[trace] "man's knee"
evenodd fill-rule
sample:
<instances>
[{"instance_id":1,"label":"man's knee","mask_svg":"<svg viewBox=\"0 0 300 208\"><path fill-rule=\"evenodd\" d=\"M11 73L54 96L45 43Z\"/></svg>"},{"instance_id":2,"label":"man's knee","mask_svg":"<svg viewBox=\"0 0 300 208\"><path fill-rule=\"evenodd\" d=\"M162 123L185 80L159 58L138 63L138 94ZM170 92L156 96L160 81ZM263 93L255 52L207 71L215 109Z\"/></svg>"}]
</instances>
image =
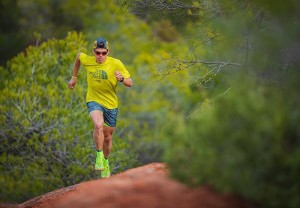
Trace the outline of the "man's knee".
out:
<instances>
[{"instance_id":1,"label":"man's knee","mask_svg":"<svg viewBox=\"0 0 300 208\"><path fill-rule=\"evenodd\" d=\"M94 130L97 131L101 131L102 133L103 129L103 122L95 122L94 125Z\"/></svg>"}]
</instances>

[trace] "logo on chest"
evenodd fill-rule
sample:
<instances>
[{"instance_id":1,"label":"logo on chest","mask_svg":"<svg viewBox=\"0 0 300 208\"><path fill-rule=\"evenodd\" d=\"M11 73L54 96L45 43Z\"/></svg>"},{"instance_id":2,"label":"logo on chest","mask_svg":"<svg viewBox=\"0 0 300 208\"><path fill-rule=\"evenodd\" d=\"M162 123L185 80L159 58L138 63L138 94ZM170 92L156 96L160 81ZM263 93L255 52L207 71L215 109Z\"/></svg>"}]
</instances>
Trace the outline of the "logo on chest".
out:
<instances>
[{"instance_id":1,"label":"logo on chest","mask_svg":"<svg viewBox=\"0 0 300 208\"><path fill-rule=\"evenodd\" d=\"M108 76L106 72L105 71L96 69L96 71L94 72L89 72L91 76L91 78L98 79L106 79L107 81L108 77Z\"/></svg>"}]
</instances>

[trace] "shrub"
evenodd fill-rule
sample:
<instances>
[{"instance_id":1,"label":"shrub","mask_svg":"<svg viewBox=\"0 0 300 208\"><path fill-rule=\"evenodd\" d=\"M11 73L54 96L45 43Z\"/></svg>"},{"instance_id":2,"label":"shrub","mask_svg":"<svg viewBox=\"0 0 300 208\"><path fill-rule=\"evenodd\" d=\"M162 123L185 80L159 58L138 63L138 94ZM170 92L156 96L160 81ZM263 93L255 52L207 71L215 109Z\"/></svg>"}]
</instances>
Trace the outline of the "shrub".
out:
<instances>
[{"instance_id":1,"label":"shrub","mask_svg":"<svg viewBox=\"0 0 300 208\"><path fill-rule=\"evenodd\" d=\"M300 149L299 141L300 135L299 123L300 119L300 96L298 92L299 86L296 81L289 80L289 85L285 87L272 87L252 81L246 81L240 78L236 85L225 95L215 100L212 108L195 114L190 118L172 122L169 127L167 145L165 158L170 167L173 177L191 185L208 184L212 185L221 191L234 193L257 202L265 207L300 207L299 193ZM295 77L299 84L299 73L295 74Z\"/></svg>"}]
</instances>

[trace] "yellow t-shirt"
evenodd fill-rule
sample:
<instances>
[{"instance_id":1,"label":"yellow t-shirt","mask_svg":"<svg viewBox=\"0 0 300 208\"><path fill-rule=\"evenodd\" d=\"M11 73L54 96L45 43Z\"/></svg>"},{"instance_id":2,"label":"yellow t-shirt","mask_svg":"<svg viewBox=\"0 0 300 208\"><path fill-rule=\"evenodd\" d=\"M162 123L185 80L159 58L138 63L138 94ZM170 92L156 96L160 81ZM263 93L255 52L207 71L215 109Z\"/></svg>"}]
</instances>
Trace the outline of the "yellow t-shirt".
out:
<instances>
[{"instance_id":1,"label":"yellow t-shirt","mask_svg":"<svg viewBox=\"0 0 300 208\"><path fill-rule=\"evenodd\" d=\"M120 71L124 78L129 78L130 76L129 72L128 72L123 63L119 60L111 57L107 57L104 63L100 64L96 62L95 56L89 56L83 53L81 53L79 57L81 63L86 70L87 76L87 80L88 88L86 96L86 102L94 101L102 105L108 109L113 109L118 107L118 99L116 95L116 89L118 82L115 76L115 71Z\"/></svg>"}]
</instances>

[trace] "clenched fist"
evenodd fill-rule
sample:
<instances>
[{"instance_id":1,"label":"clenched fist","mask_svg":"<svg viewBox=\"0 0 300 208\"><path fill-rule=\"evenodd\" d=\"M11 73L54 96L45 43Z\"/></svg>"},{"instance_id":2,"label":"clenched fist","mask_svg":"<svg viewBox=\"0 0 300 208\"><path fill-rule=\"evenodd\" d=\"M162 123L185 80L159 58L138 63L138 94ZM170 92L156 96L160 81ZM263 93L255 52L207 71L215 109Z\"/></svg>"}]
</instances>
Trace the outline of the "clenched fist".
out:
<instances>
[{"instance_id":1,"label":"clenched fist","mask_svg":"<svg viewBox=\"0 0 300 208\"><path fill-rule=\"evenodd\" d=\"M118 81L121 82L125 79L124 78L120 72L119 71L115 71L115 76Z\"/></svg>"},{"instance_id":2,"label":"clenched fist","mask_svg":"<svg viewBox=\"0 0 300 208\"><path fill-rule=\"evenodd\" d=\"M76 77L72 77L68 84L68 87L71 89L73 89L75 86L77 82L77 78Z\"/></svg>"}]
</instances>

